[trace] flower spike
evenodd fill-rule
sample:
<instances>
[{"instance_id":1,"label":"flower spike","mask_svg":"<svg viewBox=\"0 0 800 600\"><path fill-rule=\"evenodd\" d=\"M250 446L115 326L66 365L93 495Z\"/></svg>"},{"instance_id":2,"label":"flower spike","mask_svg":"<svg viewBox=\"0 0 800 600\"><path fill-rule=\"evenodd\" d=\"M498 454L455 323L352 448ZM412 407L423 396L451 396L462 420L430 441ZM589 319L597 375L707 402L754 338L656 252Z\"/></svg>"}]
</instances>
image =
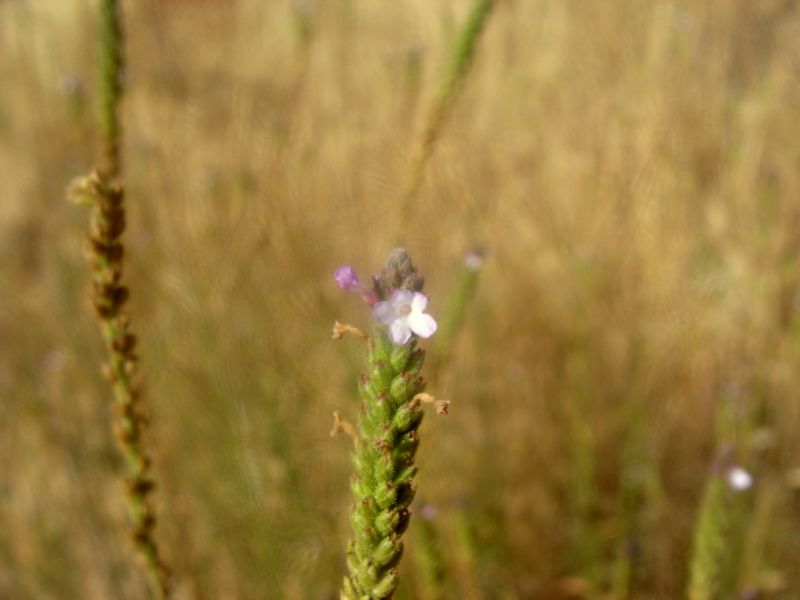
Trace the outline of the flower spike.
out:
<instances>
[{"instance_id":1,"label":"flower spike","mask_svg":"<svg viewBox=\"0 0 800 600\"><path fill-rule=\"evenodd\" d=\"M341 595L342 600L379 600L391 598L398 584L398 566L403 550L403 534L410 520L410 506L416 491L413 479L416 473L415 456L419 441L418 430L423 417L423 403L432 403L440 414L446 413L448 404L422 392L425 384L420 374L426 353L417 347L418 339L430 337L437 329L436 321L426 313L428 298L422 292L422 282L405 249L394 249L381 273L374 277L372 289L363 286L352 267L346 266L336 270L335 279L343 290L360 293L369 303L375 321L367 349L368 374L361 377L359 387L362 403L359 419L352 433L355 437L355 476L352 483L354 502L349 512L354 532L347 553L348 573L344 580ZM334 337L355 333L355 328L336 323ZM334 431L349 433L348 426L336 413Z\"/></svg>"}]
</instances>

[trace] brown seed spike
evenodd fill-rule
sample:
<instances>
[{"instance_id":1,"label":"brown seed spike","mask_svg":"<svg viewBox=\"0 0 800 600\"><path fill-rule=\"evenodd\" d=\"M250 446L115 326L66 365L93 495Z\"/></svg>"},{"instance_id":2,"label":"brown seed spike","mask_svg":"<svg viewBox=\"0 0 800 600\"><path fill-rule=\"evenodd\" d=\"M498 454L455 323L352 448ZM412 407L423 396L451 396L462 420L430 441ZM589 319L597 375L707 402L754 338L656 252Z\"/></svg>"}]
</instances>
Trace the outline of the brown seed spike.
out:
<instances>
[{"instance_id":1,"label":"brown seed spike","mask_svg":"<svg viewBox=\"0 0 800 600\"><path fill-rule=\"evenodd\" d=\"M70 199L90 207L89 230L86 242L86 253L92 276L92 300L108 353L103 374L110 381L114 404L114 431L127 473L125 495L130 521L130 531L152 580L154 597L163 600L170 598L169 571L163 560L153 535L156 520L152 500L153 482L147 475L150 464L143 438L148 420L143 411L136 376L136 338L131 334L123 307L128 297L128 290L123 284L123 247L121 239L126 223L120 156L121 143L120 108L123 58L121 0L98 0L100 16L98 21L100 45L99 112L101 117L99 125L101 155L96 169L88 176L78 180L70 188Z\"/></svg>"},{"instance_id":2,"label":"brown seed spike","mask_svg":"<svg viewBox=\"0 0 800 600\"><path fill-rule=\"evenodd\" d=\"M102 365L101 370L103 377L109 382L113 383L116 377L116 373L115 372L110 365L106 363Z\"/></svg>"},{"instance_id":3,"label":"brown seed spike","mask_svg":"<svg viewBox=\"0 0 800 600\"><path fill-rule=\"evenodd\" d=\"M123 337L115 339L112 343L114 350L119 351L117 352L127 353L133 349L136 343L136 338L133 334L128 334Z\"/></svg>"},{"instance_id":4,"label":"brown seed spike","mask_svg":"<svg viewBox=\"0 0 800 600\"><path fill-rule=\"evenodd\" d=\"M120 306L126 302L129 296L129 292L127 288L122 286L116 288L114 292L113 299L114 303L118 306Z\"/></svg>"}]
</instances>

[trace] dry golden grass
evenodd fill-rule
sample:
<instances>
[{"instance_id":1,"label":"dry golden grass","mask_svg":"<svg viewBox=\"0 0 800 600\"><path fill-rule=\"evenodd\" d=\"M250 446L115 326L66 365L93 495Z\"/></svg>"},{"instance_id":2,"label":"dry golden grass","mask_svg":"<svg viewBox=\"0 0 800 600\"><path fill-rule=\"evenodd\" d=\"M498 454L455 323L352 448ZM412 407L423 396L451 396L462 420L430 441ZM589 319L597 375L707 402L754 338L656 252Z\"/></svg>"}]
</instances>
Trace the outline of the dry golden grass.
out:
<instances>
[{"instance_id":1,"label":"dry golden grass","mask_svg":"<svg viewBox=\"0 0 800 600\"><path fill-rule=\"evenodd\" d=\"M428 280L432 314L441 315L467 249L481 243L489 252L477 293L449 360L430 383L430 390L452 401L449 417L425 419L416 505L435 505L448 598L682 598L686 589L693 535L710 463L724 442L756 477L741 524L742 550L734 559L738 590L758 586L773 598L794 598L800 588L800 368L800 143L800 10L789 0L708 0L581 2L502 0L485 31L470 78L440 139L408 223L396 222L417 138L469 1L161 2L127 3L129 68L124 112L128 215L126 270L150 408L160 545L176 572L177 599L328 598L340 587L347 530L349 442L328 437L333 411L355 417L359 348L329 341L333 319L364 326L368 315L332 283L333 269L349 262L365 273L378 268L402 226L404 242ZM89 281L82 254L85 213L63 201L66 183L90 168L95 153L92 86L94 1L8 0L0 3L0 299L0 599L146 598L146 587L126 545L107 390L98 368L103 351L86 298ZM406 557L398 598L427 597L420 562ZM636 540L630 597L614 579L628 538ZM643 504L631 514L622 501L630 473ZM724 441L715 433L721 406L734 412Z\"/></svg>"}]
</instances>

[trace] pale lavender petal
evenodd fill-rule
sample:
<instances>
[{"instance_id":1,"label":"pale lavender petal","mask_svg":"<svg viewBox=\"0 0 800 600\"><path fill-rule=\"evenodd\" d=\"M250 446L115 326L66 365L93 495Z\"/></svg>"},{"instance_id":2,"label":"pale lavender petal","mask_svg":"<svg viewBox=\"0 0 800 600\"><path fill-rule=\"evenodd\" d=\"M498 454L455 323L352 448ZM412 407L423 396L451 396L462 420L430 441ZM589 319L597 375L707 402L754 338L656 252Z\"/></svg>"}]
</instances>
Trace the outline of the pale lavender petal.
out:
<instances>
[{"instance_id":1,"label":"pale lavender petal","mask_svg":"<svg viewBox=\"0 0 800 600\"><path fill-rule=\"evenodd\" d=\"M393 321L389 327L389 336L392 341L397 344L404 344L408 342L412 335L412 331L405 319L398 319Z\"/></svg>"},{"instance_id":2,"label":"pale lavender petal","mask_svg":"<svg viewBox=\"0 0 800 600\"><path fill-rule=\"evenodd\" d=\"M390 300L390 301L394 307L406 306L410 305L414 297L414 293L408 290L402 289L395 289Z\"/></svg>"},{"instance_id":3,"label":"pale lavender petal","mask_svg":"<svg viewBox=\"0 0 800 600\"><path fill-rule=\"evenodd\" d=\"M408 324L413 332L422 338L427 338L433 335L437 329L437 324L433 317L427 314L416 312L412 312L407 319Z\"/></svg>"},{"instance_id":4,"label":"pale lavender petal","mask_svg":"<svg viewBox=\"0 0 800 600\"><path fill-rule=\"evenodd\" d=\"M424 294L419 292L415 292L410 302L412 311L421 313L425 311L428 302L428 298Z\"/></svg>"},{"instance_id":5,"label":"pale lavender petal","mask_svg":"<svg viewBox=\"0 0 800 600\"><path fill-rule=\"evenodd\" d=\"M360 281L356 272L351 266L343 266L336 269L334 276L340 288L344 290L352 290L358 288L360 285Z\"/></svg>"},{"instance_id":6,"label":"pale lavender petal","mask_svg":"<svg viewBox=\"0 0 800 600\"><path fill-rule=\"evenodd\" d=\"M730 469L727 474L728 485L735 491L744 491L750 488L753 483L753 478L751 474L743 468L737 466Z\"/></svg>"},{"instance_id":7,"label":"pale lavender petal","mask_svg":"<svg viewBox=\"0 0 800 600\"><path fill-rule=\"evenodd\" d=\"M387 325L391 323L395 318L395 310L391 302L387 301L382 301L376 303L373 307L373 315L376 321L382 324Z\"/></svg>"}]
</instances>

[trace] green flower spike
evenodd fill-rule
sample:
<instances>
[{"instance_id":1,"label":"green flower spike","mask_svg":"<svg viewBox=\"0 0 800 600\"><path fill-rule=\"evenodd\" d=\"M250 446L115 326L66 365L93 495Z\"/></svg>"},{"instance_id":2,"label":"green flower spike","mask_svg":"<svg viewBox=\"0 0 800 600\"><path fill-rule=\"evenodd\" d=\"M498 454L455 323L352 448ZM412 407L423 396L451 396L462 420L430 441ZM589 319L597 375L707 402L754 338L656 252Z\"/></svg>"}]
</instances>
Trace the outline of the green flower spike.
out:
<instances>
[{"instance_id":1,"label":"green flower spike","mask_svg":"<svg viewBox=\"0 0 800 600\"><path fill-rule=\"evenodd\" d=\"M438 413L446 413L448 404L422 392L425 385L420 375L426 353L416 345L418 338L433 335L437 323L425 312L428 298L421 293L423 284L404 249L396 249L391 253L386 265L378 276L374 277L372 289L362 286L351 266L337 269L336 279L342 289L359 293L371 307L377 322L370 337L350 325L334 325L334 339L350 334L365 340L368 350L369 373L360 379L359 386L362 403L361 414L356 428L347 425L337 414L334 429L348 432L355 440L354 466L355 472L351 487L355 499L349 514L354 536L348 547L347 566L349 574L345 577L341 593L342 600L372 600L391 598L398 584L398 566L403 550L402 536L408 525L410 517L409 507L416 491L412 483L417 470L414 460L419 442L418 431L423 415L422 403L434 403Z\"/></svg>"}]
</instances>

